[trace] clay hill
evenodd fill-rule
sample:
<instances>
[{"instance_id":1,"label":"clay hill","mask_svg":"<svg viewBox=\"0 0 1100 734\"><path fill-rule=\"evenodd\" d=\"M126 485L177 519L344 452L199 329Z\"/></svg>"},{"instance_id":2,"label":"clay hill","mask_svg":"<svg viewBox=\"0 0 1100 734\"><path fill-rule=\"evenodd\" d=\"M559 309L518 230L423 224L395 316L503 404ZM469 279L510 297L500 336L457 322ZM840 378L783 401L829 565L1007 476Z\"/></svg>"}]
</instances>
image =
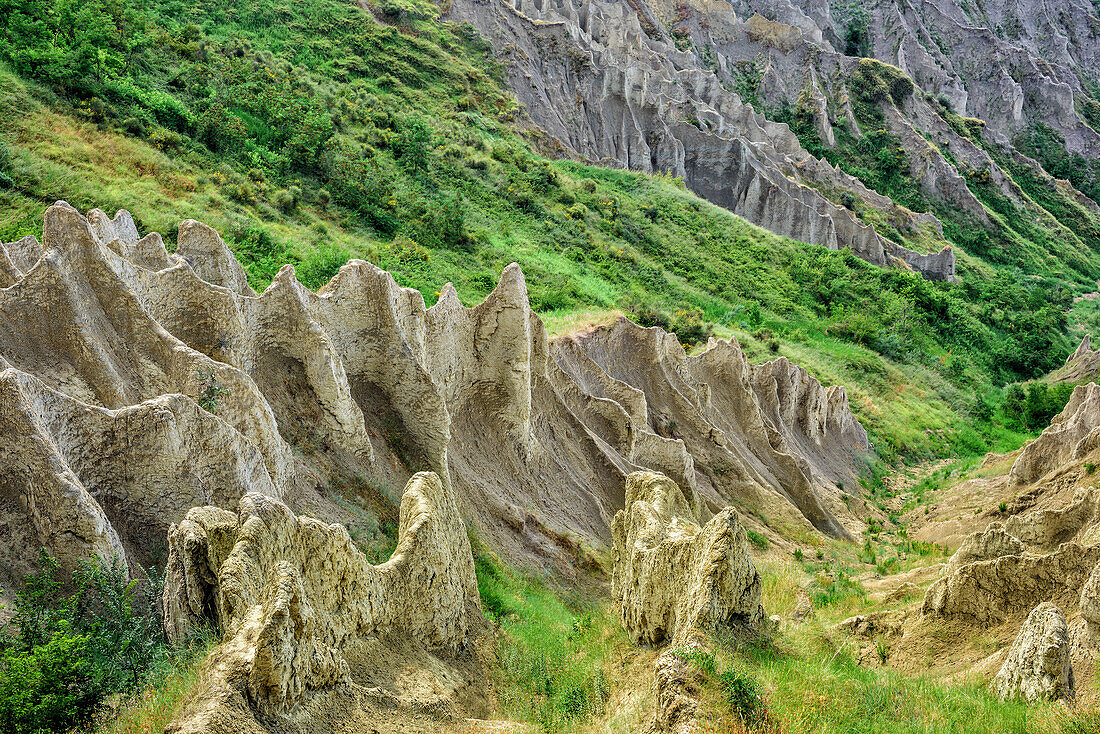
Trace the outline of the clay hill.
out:
<instances>
[{"instance_id":1,"label":"clay hill","mask_svg":"<svg viewBox=\"0 0 1100 734\"><path fill-rule=\"evenodd\" d=\"M827 388L784 359L751 366L735 342L713 341L698 355L689 356L672 335L623 321L551 342L528 303L522 272L511 265L486 301L467 309L448 286L433 307L369 263L352 260L317 294L300 285L288 265L261 295L249 289L240 266L215 231L193 220L182 222L173 254L155 232L141 236L128 213L79 212L61 201L46 212L42 243L31 236L0 248L0 433L0 568L8 581L31 570L40 546L71 569L81 558L121 556L135 568L167 557L164 611L173 636L210 623L222 641L210 660L207 692L183 715L177 731L329 730L335 710L356 712L351 722L377 721L376 710L393 710L392 728L450 726L457 718L485 716L484 675L477 640L483 627L466 524L507 561L572 581L610 548L636 547L634 566L615 573L619 589L662 540L636 535L645 512L657 512L676 540L658 585L677 577L680 562L695 564L697 594L678 603L676 616L704 629L739 622L759 627L759 578L748 560L741 520L765 506L773 526L843 539L858 534L861 501L847 493L868 442L840 387ZM374 566L351 540L334 486L350 481L375 501L400 503L398 547L390 560ZM729 606L729 584L745 586L746 600ZM632 477L643 469L660 473L653 487ZM629 595L631 605L668 604L647 599L643 589Z\"/></svg>"},{"instance_id":2,"label":"clay hill","mask_svg":"<svg viewBox=\"0 0 1100 734\"><path fill-rule=\"evenodd\" d=\"M944 563L933 564L875 582L888 609L846 619L838 628L859 641L861 660L870 661L880 650L889 650L884 664L961 681L975 678L990 681L992 693L1006 699L1043 700L1090 700L1095 694L1095 669L1100 643L1097 593L1100 588L1100 492L1092 475L1100 447L1097 411L1100 407L1100 388L1094 383L1076 387L1068 404L1041 435L1010 455L989 454L976 476L957 483L939 496L930 513L912 513L911 535L957 548Z\"/></svg>"}]
</instances>

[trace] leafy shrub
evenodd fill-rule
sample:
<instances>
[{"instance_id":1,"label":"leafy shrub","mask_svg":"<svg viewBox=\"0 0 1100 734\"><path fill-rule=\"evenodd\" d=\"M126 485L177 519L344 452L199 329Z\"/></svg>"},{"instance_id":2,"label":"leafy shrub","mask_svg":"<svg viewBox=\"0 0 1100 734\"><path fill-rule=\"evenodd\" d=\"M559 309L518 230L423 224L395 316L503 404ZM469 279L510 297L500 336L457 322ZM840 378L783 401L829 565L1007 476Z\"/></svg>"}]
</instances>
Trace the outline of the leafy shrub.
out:
<instances>
[{"instance_id":1,"label":"leafy shrub","mask_svg":"<svg viewBox=\"0 0 1100 734\"><path fill-rule=\"evenodd\" d=\"M182 139L180 135L170 130L163 128L158 128L149 135L148 139L151 144L158 149L164 151L171 151L179 149L182 143Z\"/></svg>"},{"instance_id":2,"label":"leafy shrub","mask_svg":"<svg viewBox=\"0 0 1100 734\"><path fill-rule=\"evenodd\" d=\"M126 133L135 137L144 137L147 133L145 124L142 120L135 117L130 117L122 120L121 127Z\"/></svg>"},{"instance_id":3,"label":"leafy shrub","mask_svg":"<svg viewBox=\"0 0 1100 734\"><path fill-rule=\"evenodd\" d=\"M577 220L583 220L587 217L588 209L583 203L574 203L567 211L566 214L570 219Z\"/></svg>"},{"instance_id":4,"label":"leafy shrub","mask_svg":"<svg viewBox=\"0 0 1100 734\"><path fill-rule=\"evenodd\" d=\"M1065 383L1048 384L1044 382L1032 382L1025 388L1017 383L1007 386L1002 398L1001 411L1006 425L1030 431L1040 430L1048 425L1053 417L1064 408L1072 394L1073 386Z\"/></svg>"},{"instance_id":5,"label":"leafy shrub","mask_svg":"<svg viewBox=\"0 0 1100 734\"><path fill-rule=\"evenodd\" d=\"M155 605L160 588L159 576L151 572L143 585L127 579L127 571L118 557L108 563L98 558L80 563L67 585L61 581L59 562L42 551L40 571L27 577L16 597L14 612L10 625L15 634L0 635L0 730L17 734L61 731L88 723L103 700L110 695L133 690L144 683L148 674L165 656L167 651Z\"/></svg>"},{"instance_id":6,"label":"leafy shrub","mask_svg":"<svg viewBox=\"0 0 1100 734\"><path fill-rule=\"evenodd\" d=\"M669 314L649 304L635 306L631 309L633 320L639 325L647 328L654 327L659 327L670 332L672 321Z\"/></svg>"},{"instance_id":7,"label":"leafy shrub","mask_svg":"<svg viewBox=\"0 0 1100 734\"><path fill-rule=\"evenodd\" d=\"M407 236L402 234L397 236L387 247L387 251L397 259L400 263L429 262L431 258L429 252L423 247Z\"/></svg>"},{"instance_id":8,"label":"leafy shrub","mask_svg":"<svg viewBox=\"0 0 1100 734\"><path fill-rule=\"evenodd\" d=\"M671 324L671 329L684 345L694 345L707 341L713 333L712 327L703 320L703 313L699 308L676 311Z\"/></svg>"},{"instance_id":9,"label":"leafy shrub","mask_svg":"<svg viewBox=\"0 0 1100 734\"><path fill-rule=\"evenodd\" d=\"M12 169L12 157L10 147L0 139L0 190L14 187L14 180L10 173Z\"/></svg>"},{"instance_id":10,"label":"leafy shrub","mask_svg":"<svg viewBox=\"0 0 1100 734\"><path fill-rule=\"evenodd\" d=\"M281 267L294 259L285 243L275 240L269 232L261 227L253 226L235 235L236 245L233 251L243 263L251 285L259 291L268 285Z\"/></svg>"},{"instance_id":11,"label":"leafy shrub","mask_svg":"<svg viewBox=\"0 0 1100 734\"><path fill-rule=\"evenodd\" d=\"M101 680L95 680L88 658L89 643L88 636L72 634L68 622L62 620L47 642L33 646L30 650L19 651L13 648L0 652L0 728L14 734L60 731L87 722L106 692Z\"/></svg>"},{"instance_id":12,"label":"leafy shrub","mask_svg":"<svg viewBox=\"0 0 1100 734\"><path fill-rule=\"evenodd\" d=\"M280 189L274 194L273 202L278 209L284 213L288 213L294 209L297 205L297 199L288 189Z\"/></svg>"},{"instance_id":13,"label":"leafy shrub","mask_svg":"<svg viewBox=\"0 0 1100 734\"><path fill-rule=\"evenodd\" d=\"M398 136L394 145L394 153L403 167L416 172L424 171L428 164L428 147L431 141L431 133L425 121L417 116L410 116L400 127Z\"/></svg>"},{"instance_id":14,"label":"leafy shrub","mask_svg":"<svg viewBox=\"0 0 1100 734\"><path fill-rule=\"evenodd\" d=\"M434 216L433 229L436 232L441 245L446 248L464 250L472 250L473 241L466 229L467 208L465 203L459 196L449 195L444 197Z\"/></svg>"},{"instance_id":15,"label":"leafy shrub","mask_svg":"<svg viewBox=\"0 0 1100 734\"><path fill-rule=\"evenodd\" d=\"M191 122L191 111L177 98L158 89L141 86L124 76L105 81L105 89L112 98L120 102L135 102L152 113L157 122L172 130L186 130Z\"/></svg>"},{"instance_id":16,"label":"leafy shrub","mask_svg":"<svg viewBox=\"0 0 1100 734\"><path fill-rule=\"evenodd\" d=\"M770 544L766 536L752 530L747 530L748 541L758 548L765 551L769 548Z\"/></svg>"}]
</instances>

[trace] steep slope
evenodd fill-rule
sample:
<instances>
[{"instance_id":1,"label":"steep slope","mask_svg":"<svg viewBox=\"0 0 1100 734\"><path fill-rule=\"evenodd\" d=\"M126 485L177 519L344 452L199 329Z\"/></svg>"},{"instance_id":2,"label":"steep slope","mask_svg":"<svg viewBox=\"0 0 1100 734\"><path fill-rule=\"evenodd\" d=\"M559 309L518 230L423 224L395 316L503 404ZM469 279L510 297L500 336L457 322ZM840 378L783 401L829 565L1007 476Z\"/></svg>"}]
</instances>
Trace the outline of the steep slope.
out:
<instances>
[{"instance_id":1,"label":"steep slope","mask_svg":"<svg viewBox=\"0 0 1100 734\"><path fill-rule=\"evenodd\" d=\"M403 483L416 471L433 471L487 540L514 562L549 566L557 574L573 576L572 558L610 543L610 519L623 503L623 478L632 470L653 467L679 479L707 517L732 502L747 512L767 513L778 526L845 537L859 529L842 484L854 485L857 463L868 448L866 434L850 413L842 387L828 389L784 361L751 367L735 343L715 341L700 356L688 357L672 335L626 322L551 344L528 304L522 272L511 265L487 301L468 310L449 287L430 310L416 291L398 287L389 274L359 260L348 263L318 295L302 287L287 266L261 295L254 293L216 232L192 220L181 223L177 251L169 256L157 234L139 238L129 214L80 213L61 202L47 210L43 244L25 240L0 252L20 278L0 292L4 432L18 438L0 448L5 575L16 577L34 561L29 549L43 546L70 568L82 557L120 553L143 566L158 553L170 524L180 522L191 505L233 506L248 490L285 501L293 508L317 507L328 483L350 474L382 486Z\"/></svg>"},{"instance_id":2,"label":"steep slope","mask_svg":"<svg viewBox=\"0 0 1100 734\"><path fill-rule=\"evenodd\" d=\"M455 2L448 16L473 23L493 45L509 74L509 83L531 118L576 155L638 170L675 172L701 195L773 231L831 247L847 247L875 264L902 261L928 277L954 279L956 249L975 268L974 257L994 265L1013 264L1035 274L1055 273L1088 284L1098 272L1098 206L1072 186L1094 196L1096 132L1084 121L1093 118L1095 19L1086 8L1073 4L1057 16L1046 8L1034 15L1017 8L966 10L957 5L908 7L889 2L866 6L755 2L531 2ZM1074 183L1058 183L1043 168ZM1081 44L1072 52L1066 32Z\"/></svg>"},{"instance_id":3,"label":"steep slope","mask_svg":"<svg viewBox=\"0 0 1100 734\"><path fill-rule=\"evenodd\" d=\"M904 228L916 228L934 218L916 216L867 190L859 181L809 156L786 126L770 122L722 86L722 80L691 54L678 50L669 35L655 30L648 6L606 2L509 3L498 0L453 3L449 16L475 25L508 60L512 86L534 121L578 154L643 171L666 171L682 177L694 191L774 232L834 249L847 247L866 260L881 266L899 259L932 278L954 280L954 255L949 247L933 257L923 256L883 237L843 207L816 191L817 187L854 191L857 197L902 218Z\"/></svg>"},{"instance_id":4,"label":"steep slope","mask_svg":"<svg viewBox=\"0 0 1100 734\"><path fill-rule=\"evenodd\" d=\"M420 292L431 306L451 280L465 306L487 297L510 261L522 265L531 304L555 333L572 320L609 323L620 315L676 332L684 345L704 344L710 333L737 339L754 361L785 355L827 385L843 384L882 458L923 458L1004 447L1019 439L996 409L1002 384L1050 372L1100 314L1070 304L1077 293L1094 290L1100 262L1088 244L1099 229L1086 199L1027 160L984 143L969 122L914 91L895 104L889 89L907 89L899 69L818 52L812 42L786 43L790 29L756 17L718 38L730 8L685 6L685 20L653 21L673 38L652 44L660 90L686 92L661 55L714 57L690 78L730 116L728 136L748 138L763 177L788 176L763 193L780 201L794 192L832 219L812 226L825 234L850 214L863 223L855 228L926 254L951 245L959 259L959 284L924 279L905 268L866 265L853 254L780 237L689 193L675 176L626 172L556 157L569 152L530 120L503 82L505 67L519 92L533 88L468 25L449 22L441 7L413 0L379 0L365 8L339 0L313 0L291 5L265 0L191 8L185 16L174 3L91 0L111 29L103 43L118 53L98 77L48 63L55 58L84 59L89 46L63 33L36 35L35 17L49 29L68 16L50 14L41 0L19 0L0 38L0 239L41 238L42 213L59 198L86 210L103 202L131 211L141 230L162 230L168 251L176 247L179 220L196 216L221 231L253 288L262 291L289 262L299 281L316 291L350 259L368 260ZM639 125L666 108L651 100L633 113ZM916 182L925 180L945 195L926 198ZM634 52L628 47L602 57L609 64ZM811 76L821 95L800 93ZM581 95L602 96L602 88L584 86ZM704 143L716 135L689 125ZM677 9L654 3L662 18Z\"/></svg>"},{"instance_id":5,"label":"steep slope","mask_svg":"<svg viewBox=\"0 0 1100 734\"><path fill-rule=\"evenodd\" d=\"M1080 110L1093 96L1100 67L1100 36L1094 6L1074 0L1054 4L993 2L977 6L959 2L907 4L888 0L858 6L766 0L737 0L731 5L746 18L754 12L798 27L802 34L827 50L868 56L898 66L924 90L946 96L959 114L983 119L997 142L1007 142L1033 120L1040 120L1063 132L1069 149L1096 158L1100 136L1081 119Z\"/></svg>"}]
</instances>

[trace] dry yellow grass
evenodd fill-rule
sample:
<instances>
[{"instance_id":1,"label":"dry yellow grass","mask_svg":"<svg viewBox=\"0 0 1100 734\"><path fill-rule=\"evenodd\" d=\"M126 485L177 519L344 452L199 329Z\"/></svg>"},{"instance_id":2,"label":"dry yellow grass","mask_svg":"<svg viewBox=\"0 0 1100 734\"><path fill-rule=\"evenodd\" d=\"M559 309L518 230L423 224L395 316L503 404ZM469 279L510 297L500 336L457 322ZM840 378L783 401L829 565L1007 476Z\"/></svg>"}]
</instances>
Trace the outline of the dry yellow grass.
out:
<instances>
[{"instance_id":1,"label":"dry yellow grass","mask_svg":"<svg viewBox=\"0 0 1100 734\"><path fill-rule=\"evenodd\" d=\"M194 652L189 661L182 661L162 680L137 694L122 700L116 713L111 720L97 728L98 734L150 734L162 731L172 719L184 706L203 682L206 674L205 657L210 647L204 646Z\"/></svg>"}]
</instances>

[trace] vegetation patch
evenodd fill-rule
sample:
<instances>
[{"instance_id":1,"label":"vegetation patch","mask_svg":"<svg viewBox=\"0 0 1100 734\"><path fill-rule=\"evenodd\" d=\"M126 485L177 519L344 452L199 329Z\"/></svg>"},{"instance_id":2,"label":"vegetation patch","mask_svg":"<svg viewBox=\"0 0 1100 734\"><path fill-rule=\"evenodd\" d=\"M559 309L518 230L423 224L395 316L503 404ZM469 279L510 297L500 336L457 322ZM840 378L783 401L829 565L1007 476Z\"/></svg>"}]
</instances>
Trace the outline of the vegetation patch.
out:
<instances>
[{"instance_id":1,"label":"vegetation patch","mask_svg":"<svg viewBox=\"0 0 1100 734\"><path fill-rule=\"evenodd\" d=\"M610 693L611 657L614 652L632 647L628 637L607 603L573 599L567 601L545 584L507 568L492 554L475 542L475 567L479 591L485 613L496 629L498 665L495 675L496 691L505 715L512 719L536 724L542 731L551 732L570 730L605 714Z\"/></svg>"},{"instance_id":2,"label":"vegetation patch","mask_svg":"<svg viewBox=\"0 0 1100 734\"><path fill-rule=\"evenodd\" d=\"M157 611L161 580L153 568L143 580L128 581L125 568L117 558L112 561L97 559L82 562L69 578L62 575L58 561L42 552L40 571L27 577L17 594L11 620L0 634L0 729L15 734L37 734L43 731L61 731L92 725L111 697L120 695L124 708L135 709L134 720L150 720L135 711L147 705L134 697L135 692L149 688L165 708L178 704L194 676L192 669L210 643L204 638L179 646L167 645Z\"/></svg>"}]
</instances>

